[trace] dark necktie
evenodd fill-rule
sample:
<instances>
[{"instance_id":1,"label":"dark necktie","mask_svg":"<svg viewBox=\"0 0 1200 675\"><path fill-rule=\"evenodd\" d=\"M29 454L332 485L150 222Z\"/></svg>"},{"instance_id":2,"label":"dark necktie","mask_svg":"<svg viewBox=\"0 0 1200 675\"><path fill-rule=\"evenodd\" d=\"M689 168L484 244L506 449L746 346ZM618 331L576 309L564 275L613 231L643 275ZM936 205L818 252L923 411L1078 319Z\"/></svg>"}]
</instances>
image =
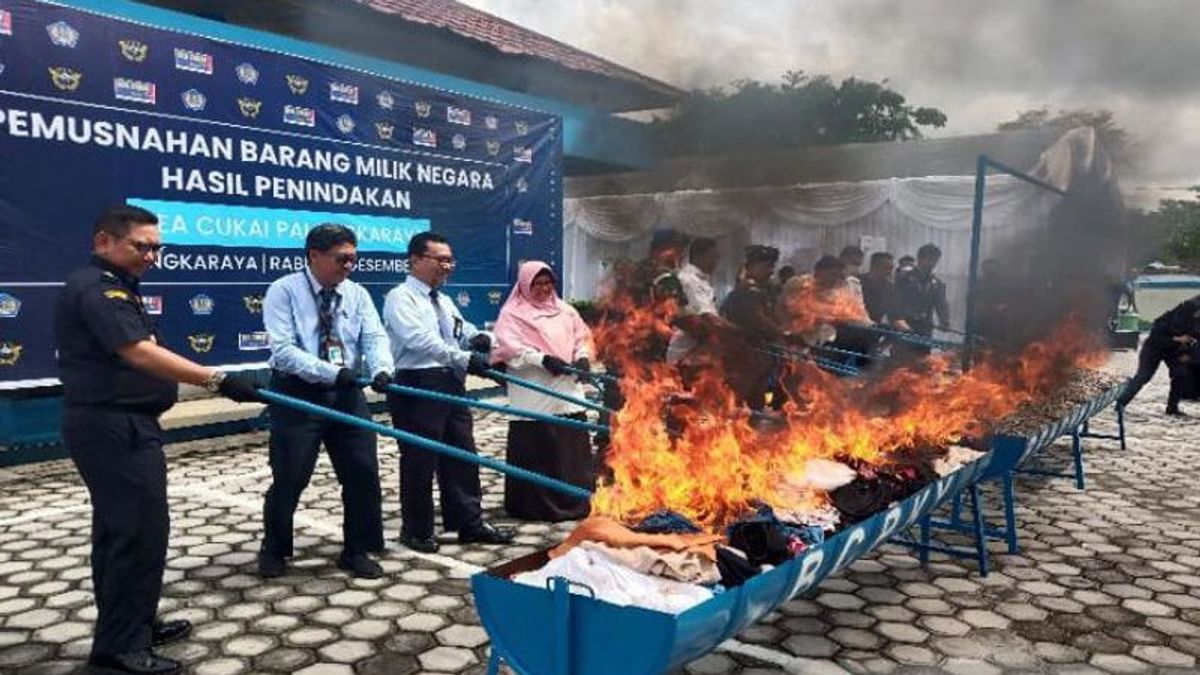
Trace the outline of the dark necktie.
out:
<instances>
[{"instance_id":1,"label":"dark necktie","mask_svg":"<svg viewBox=\"0 0 1200 675\"><path fill-rule=\"evenodd\" d=\"M448 317L439 300L439 291L432 288L429 295L436 313L439 329L439 333L445 343L452 344L455 342L453 335L453 330Z\"/></svg>"},{"instance_id":2,"label":"dark necktie","mask_svg":"<svg viewBox=\"0 0 1200 675\"><path fill-rule=\"evenodd\" d=\"M337 293L332 289L322 289L319 293L320 300L319 313L319 357L324 360L329 359L328 346L333 336L333 332Z\"/></svg>"}]
</instances>

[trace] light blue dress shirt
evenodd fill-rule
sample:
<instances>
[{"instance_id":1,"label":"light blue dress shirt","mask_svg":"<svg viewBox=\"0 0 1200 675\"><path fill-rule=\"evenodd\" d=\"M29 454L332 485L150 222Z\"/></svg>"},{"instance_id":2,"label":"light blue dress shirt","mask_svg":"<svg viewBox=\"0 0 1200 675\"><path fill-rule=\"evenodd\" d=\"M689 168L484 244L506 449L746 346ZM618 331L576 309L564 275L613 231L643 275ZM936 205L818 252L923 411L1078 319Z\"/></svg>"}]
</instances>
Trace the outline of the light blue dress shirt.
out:
<instances>
[{"instance_id":1,"label":"light blue dress shirt","mask_svg":"<svg viewBox=\"0 0 1200 675\"><path fill-rule=\"evenodd\" d=\"M271 355L269 361L270 368L319 384L333 384L340 367L319 358L319 294L321 287L308 269L279 278L271 284L264 299L264 324L270 338ZM333 289L338 294L333 333L342 341L345 366L358 373L372 376L380 372L392 372L394 368L387 335L369 293L359 284L346 280Z\"/></svg>"},{"instance_id":2,"label":"light blue dress shirt","mask_svg":"<svg viewBox=\"0 0 1200 675\"><path fill-rule=\"evenodd\" d=\"M437 299L443 319L439 321L438 313L431 298L431 287L410 274L404 282L392 289L385 298L383 320L390 343L396 368L400 370L450 367L464 373L471 354L466 347L470 339L481 331L464 319L452 299L444 293L438 292Z\"/></svg>"}]
</instances>

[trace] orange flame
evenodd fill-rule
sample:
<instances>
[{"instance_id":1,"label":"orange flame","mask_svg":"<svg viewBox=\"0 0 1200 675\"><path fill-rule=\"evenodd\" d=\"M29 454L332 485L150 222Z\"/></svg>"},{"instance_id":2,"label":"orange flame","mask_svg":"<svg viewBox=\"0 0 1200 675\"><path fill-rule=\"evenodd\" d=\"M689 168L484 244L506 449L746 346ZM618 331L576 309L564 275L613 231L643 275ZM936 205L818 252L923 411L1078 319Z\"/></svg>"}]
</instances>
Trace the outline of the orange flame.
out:
<instances>
[{"instance_id":1,"label":"orange flame","mask_svg":"<svg viewBox=\"0 0 1200 675\"><path fill-rule=\"evenodd\" d=\"M647 337L661 337L670 325L674 307L636 308L628 301L621 306L620 321L602 323L595 331L606 360L621 367L621 389L626 401L614 420L611 446L607 459L612 481L599 487L592 500L593 512L631 523L662 507L673 510L714 531L742 517L759 501L780 509L803 509L826 502L824 492L795 488L811 459L853 459L882 465L894 452L908 448L942 447L965 437L977 437L1024 402L1046 395L1064 382L1077 367L1098 364L1103 358L1103 347L1076 321L1067 321L1046 340L1029 345L1018 356L985 355L969 372L958 372L950 355L935 356L908 367L891 370L877 378L838 378L806 362L789 363L782 374L794 396L783 408L784 430L767 434L754 428L726 376L751 367L755 352L746 350L706 354L692 372L686 393L678 369L661 363L648 363L635 356Z\"/></svg>"}]
</instances>

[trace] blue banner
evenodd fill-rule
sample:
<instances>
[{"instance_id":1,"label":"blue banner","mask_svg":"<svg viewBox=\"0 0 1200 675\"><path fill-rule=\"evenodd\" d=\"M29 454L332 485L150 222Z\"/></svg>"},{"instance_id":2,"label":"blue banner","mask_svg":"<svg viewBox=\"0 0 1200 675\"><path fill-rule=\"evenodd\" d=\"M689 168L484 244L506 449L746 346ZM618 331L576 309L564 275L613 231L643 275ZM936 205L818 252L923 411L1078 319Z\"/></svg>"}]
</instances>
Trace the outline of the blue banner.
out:
<instances>
[{"instance_id":1,"label":"blue banner","mask_svg":"<svg viewBox=\"0 0 1200 675\"><path fill-rule=\"evenodd\" d=\"M561 120L553 115L295 56L124 21L118 18L33 0L0 0L0 259L0 385L54 377L53 304L63 278L88 260L93 218L112 203L138 204L158 214L165 248L158 265L142 280L146 307L157 316L171 348L210 365L257 363L267 358L261 318L262 295L272 279L304 267L303 237L318 222L341 222L358 232L361 264L352 278L366 285L378 300L404 276L406 243L413 234L430 228L448 236L460 263L448 290L473 322L493 320L522 259L544 259L561 271Z\"/></svg>"}]
</instances>

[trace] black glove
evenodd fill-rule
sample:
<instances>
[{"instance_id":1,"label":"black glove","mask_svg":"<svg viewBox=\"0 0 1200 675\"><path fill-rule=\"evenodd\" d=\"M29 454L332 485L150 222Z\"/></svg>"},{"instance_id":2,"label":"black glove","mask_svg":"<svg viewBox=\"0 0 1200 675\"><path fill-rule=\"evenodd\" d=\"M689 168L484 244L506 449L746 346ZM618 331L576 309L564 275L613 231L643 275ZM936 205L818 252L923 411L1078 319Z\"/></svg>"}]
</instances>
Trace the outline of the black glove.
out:
<instances>
[{"instance_id":1,"label":"black glove","mask_svg":"<svg viewBox=\"0 0 1200 675\"><path fill-rule=\"evenodd\" d=\"M558 376L566 374L565 368L570 367L566 361L552 355L545 355L542 360L542 364L545 369L553 375Z\"/></svg>"},{"instance_id":2,"label":"black glove","mask_svg":"<svg viewBox=\"0 0 1200 675\"><path fill-rule=\"evenodd\" d=\"M487 371L491 369L487 356L477 352L472 352L469 359L467 367L467 373L478 376L487 377Z\"/></svg>"},{"instance_id":3,"label":"black glove","mask_svg":"<svg viewBox=\"0 0 1200 675\"><path fill-rule=\"evenodd\" d=\"M476 333L468 342L468 346L471 351L487 353L491 348L491 338L485 333Z\"/></svg>"},{"instance_id":4,"label":"black glove","mask_svg":"<svg viewBox=\"0 0 1200 675\"><path fill-rule=\"evenodd\" d=\"M387 393L387 387L393 383L393 378L387 371L381 371L375 375L370 385L373 390L379 393Z\"/></svg>"},{"instance_id":5,"label":"black glove","mask_svg":"<svg viewBox=\"0 0 1200 675\"><path fill-rule=\"evenodd\" d=\"M581 383L588 383L592 380L589 376L591 370L590 361L585 356L577 359L572 365L574 369L581 371L577 376L577 380Z\"/></svg>"},{"instance_id":6,"label":"black glove","mask_svg":"<svg viewBox=\"0 0 1200 675\"><path fill-rule=\"evenodd\" d=\"M261 401L258 391L259 385L251 379L233 375L227 375L220 384L218 390L221 395L238 403L257 402Z\"/></svg>"},{"instance_id":7,"label":"black glove","mask_svg":"<svg viewBox=\"0 0 1200 675\"><path fill-rule=\"evenodd\" d=\"M356 388L360 386L356 374L348 368L341 368L338 372L334 384L335 388L339 389Z\"/></svg>"}]
</instances>

